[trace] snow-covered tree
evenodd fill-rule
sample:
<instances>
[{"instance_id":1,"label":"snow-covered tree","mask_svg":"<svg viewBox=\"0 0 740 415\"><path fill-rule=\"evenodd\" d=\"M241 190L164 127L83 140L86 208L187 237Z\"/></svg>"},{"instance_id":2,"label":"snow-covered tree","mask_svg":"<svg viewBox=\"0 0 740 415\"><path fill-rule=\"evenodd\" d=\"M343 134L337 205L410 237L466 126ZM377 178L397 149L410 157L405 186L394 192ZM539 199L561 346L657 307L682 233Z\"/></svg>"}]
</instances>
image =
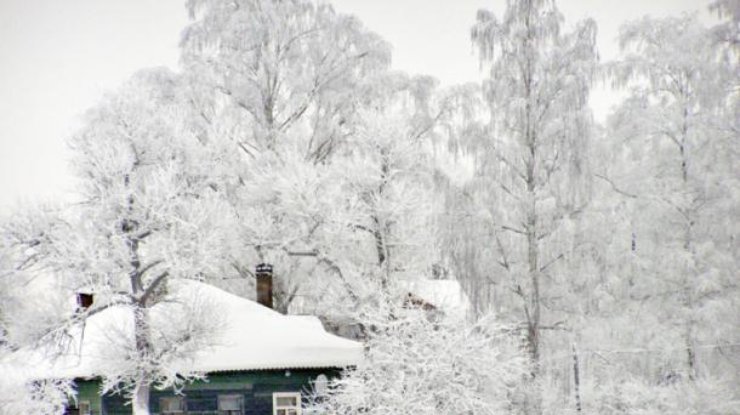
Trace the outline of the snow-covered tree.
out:
<instances>
[{"instance_id":1,"label":"snow-covered tree","mask_svg":"<svg viewBox=\"0 0 740 415\"><path fill-rule=\"evenodd\" d=\"M434 85L424 78L401 79L396 85L398 89L390 92L376 107L361 112L362 121L347 150L343 161L347 175L345 191L351 202L349 226L352 231L365 236L372 253L359 260L373 265L379 272L378 276L381 286L387 285L392 275L418 276L429 269L430 264L424 262L432 259L435 249L433 245L434 233L431 213L434 203L431 193L431 171L428 151L430 122L421 125L415 122L426 107ZM417 93L423 89L422 98Z\"/></svg>"},{"instance_id":2,"label":"snow-covered tree","mask_svg":"<svg viewBox=\"0 0 740 415\"><path fill-rule=\"evenodd\" d=\"M393 306L401 303L385 297L384 304L391 305L376 310L369 318L375 329L367 342L368 353L365 360L357 367L349 370L339 379L330 384L324 395L317 396L312 408L321 414L391 414L395 415L426 414L495 414L508 412L516 399L527 369L526 353L505 328L488 317L472 324L446 316L431 318L422 308Z\"/></svg>"},{"instance_id":3,"label":"snow-covered tree","mask_svg":"<svg viewBox=\"0 0 740 415\"><path fill-rule=\"evenodd\" d=\"M187 351L202 347L217 326L194 317L207 315L205 310L182 305L186 308L170 315L189 317L188 321L176 318L164 323L150 320L150 310L169 302L168 282L177 279L207 279L219 273L225 257L222 253L225 237L218 223L225 210L209 182L195 169L194 148L201 145L185 126L178 102L177 77L165 70L151 70L139 73L118 91L107 96L86 115L84 127L70 140L74 155L73 165L79 177L80 201L69 207L56 222L60 225L41 228L39 232L30 232L23 253L33 260L37 269L46 272L71 300L76 291L93 292L95 300L91 308L75 311L71 302L64 322L43 334L42 340L59 338L80 328L88 318L116 307L130 314L132 325L131 333L111 333L110 339L119 339L106 350L117 350L111 355L103 377L104 391L122 390L130 394L134 414L148 414L150 387L178 384L196 374L176 373L167 365Z\"/></svg>"},{"instance_id":4,"label":"snow-covered tree","mask_svg":"<svg viewBox=\"0 0 740 415\"><path fill-rule=\"evenodd\" d=\"M0 382L0 415L31 414L58 414L63 412L70 396L74 394L70 380L57 380L51 379L34 381L32 380L24 381L25 375L19 371L5 371Z\"/></svg>"},{"instance_id":5,"label":"snow-covered tree","mask_svg":"<svg viewBox=\"0 0 740 415\"><path fill-rule=\"evenodd\" d=\"M592 120L587 101L597 58L595 50L595 23L590 20L579 22L571 33L562 32L563 17L552 1L538 0L510 1L501 21L489 11L480 10L471 37L479 51L482 65L489 70L490 77L484 82L484 101L487 106L482 128L469 127L460 141L461 146L475 162L475 178L453 195L463 212L460 226L463 236L466 222L476 235L466 241L454 238L451 255L465 258L456 272L461 275L479 272L475 277L483 285L502 291L495 306L511 318L523 322L527 347L531 358L533 378L539 374L543 327L554 327L560 317L554 312L548 316L544 308L558 309L555 303L559 298L568 304L562 289L568 286L568 274L564 270L578 216L589 201L590 191L587 154ZM505 300L513 292L513 301Z\"/></svg>"},{"instance_id":6,"label":"snow-covered tree","mask_svg":"<svg viewBox=\"0 0 740 415\"><path fill-rule=\"evenodd\" d=\"M614 168L603 177L630 202L632 209L632 247L641 267L638 274L633 276L632 296L653 307L651 312L658 317L659 329L646 334L645 340L665 350L681 343L684 357L673 356L673 360L686 362L672 369L692 380L700 375L697 347L736 341L726 335L737 331L736 320L719 317L737 314L737 282L734 276L737 265L737 188L739 184L735 173L738 151L737 132L732 129L737 124L732 103L736 94L737 60L720 53L713 47L710 31L699 24L694 16L658 20L647 18L626 24L621 28L620 39L625 55L623 59L610 65L610 72L617 85L629 88L629 96L611 117L611 133L619 148L614 153L618 159Z\"/></svg>"},{"instance_id":7,"label":"snow-covered tree","mask_svg":"<svg viewBox=\"0 0 740 415\"><path fill-rule=\"evenodd\" d=\"M46 207L36 208L25 206L11 216L3 218L0 224L0 348L11 350L34 343L60 323L69 313L65 311L64 294L59 292L60 287L52 282L46 280L42 260L54 250L50 242L69 230L62 217L58 208Z\"/></svg>"},{"instance_id":8,"label":"snow-covered tree","mask_svg":"<svg viewBox=\"0 0 740 415\"><path fill-rule=\"evenodd\" d=\"M336 13L330 5L300 0L278 2L267 0L241 0L230 2L211 0L190 0L187 5L193 21L184 31L181 47L184 70L198 79L199 92L210 99L200 103L202 121L210 123L216 120L214 116L229 116L231 137L245 154L290 147L316 162L326 159L352 126L357 90L363 78L386 66L389 60L388 46L375 34L366 30L355 17ZM302 129L299 134L291 134L296 129Z\"/></svg>"},{"instance_id":9,"label":"snow-covered tree","mask_svg":"<svg viewBox=\"0 0 740 415\"><path fill-rule=\"evenodd\" d=\"M296 294L312 275L312 270L327 271L326 259L318 254L317 236L328 224L328 215L337 208L331 204L335 178L329 165L332 157L354 131L366 83L373 83L376 75L385 71L389 62L389 48L378 36L364 28L356 18L335 12L330 5L304 1L241 0L234 2L195 0L187 4L193 20L184 32L181 45L184 76L188 79L192 128L209 147L221 149L213 153L222 165L219 169L224 175L219 191L233 207L235 236L240 242L234 248L231 261L240 276L248 276L256 263L271 262L276 266L275 294L277 308L286 313Z\"/></svg>"},{"instance_id":10,"label":"snow-covered tree","mask_svg":"<svg viewBox=\"0 0 740 415\"><path fill-rule=\"evenodd\" d=\"M724 42L735 49L736 54L740 45L740 3L736 0L715 0L710 5L710 10L716 13L724 21L716 26L712 29L715 38L721 42Z\"/></svg>"},{"instance_id":11,"label":"snow-covered tree","mask_svg":"<svg viewBox=\"0 0 740 415\"><path fill-rule=\"evenodd\" d=\"M55 209L47 207L36 209L26 206L11 217L3 218L0 224L0 363L4 363L15 352L23 347L37 347L44 336L64 322L71 314L66 310L63 291L52 281L45 281L44 270L39 266L50 247L48 243L52 240L55 233L66 230ZM35 413L44 414L61 413L68 399L73 393L71 380L53 379L35 379L29 376L29 371L25 368L4 365L3 375L0 381L0 414L7 415L22 413Z\"/></svg>"},{"instance_id":12,"label":"snow-covered tree","mask_svg":"<svg viewBox=\"0 0 740 415\"><path fill-rule=\"evenodd\" d=\"M444 110L429 101L434 82L425 77L414 78L401 74L388 74L383 83L374 86L366 93L354 133L347 137L347 144L339 149L331 161L320 165L299 168L296 176L313 182L316 172L323 176L318 192L313 192L314 186L293 186L292 194L280 193L281 201L294 212L302 212L306 206L312 209L311 217L320 219L320 224L302 246L295 244L288 251L289 255L300 255L317 261L324 276L319 284L304 287L302 294L316 301L303 302L302 311L340 317L359 316L360 305L376 304L377 290L386 290L391 280L414 279L429 274L437 253L433 212L436 203L433 196L432 175L429 150L431 125L435 114ZM294 178L290 171L273 172L274 180L261 182L266 194L278 194L268 183L275 183L281 187L285 177ZM432 114L431 119L421 114Z\"/></svg>"}]
</instances>

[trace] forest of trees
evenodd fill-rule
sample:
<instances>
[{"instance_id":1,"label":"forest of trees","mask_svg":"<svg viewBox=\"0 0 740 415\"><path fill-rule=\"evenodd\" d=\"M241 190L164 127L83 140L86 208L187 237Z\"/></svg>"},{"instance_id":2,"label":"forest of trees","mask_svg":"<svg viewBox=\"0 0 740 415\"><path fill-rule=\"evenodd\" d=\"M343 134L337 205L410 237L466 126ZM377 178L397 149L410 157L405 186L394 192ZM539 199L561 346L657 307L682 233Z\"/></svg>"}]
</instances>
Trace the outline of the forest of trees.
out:
<instances>
[{"instance_id":1,"label":"forest of trees","mask_svg":"<svg viewBox=\"0 0 740 415\"><path fill-rule=\"evenodd\" d=\"M70 140L78 184L77 201L64 205L27 206L0 221L0 356L22 348L62 345L69 329L110 306L125 304L135 317L135 338L104 376L104 388L125 390L137 415L146 414L151 388L183 384L199 374L173 374L168 365L172 358L204 346L210 330L196 304L171 323L176 336L160 336L148 323L148 310L164 300L168 281L194 278L244 296L253 291L255 265L268 262L275 267L275 306L281 313L308 313L359 322L367 348L367 362L345 374L315 406L319 413L366 414L740 414L740 252L737 237L740 226L740 2L717 0L709 6L719 23L707 28L695 15L625 22L619 31L620 57L610 62L599 61L594 20L568 23L551 0L511 0L502 16L483 9L471 18L470 37L486 77L481 84L442 86L432 77L391 70L391 46L355 18L309 0L188 0L191 23L182 31L180 69L145 68L87 112L84 125ZM465 321L447 315L431 321L420 311L403 306L404 282L430 278L459 280L473 305ZM22 386L0 379L0 413L18 413L18 404L35 413L58 413L70 384L57 380ZM600 84L621 90L624 96L603 125L595 122L589 104L590 91ZM82 288L96 292L96 304L84 313L75 312L66 301Z\"/></svg>"}]
</instances>

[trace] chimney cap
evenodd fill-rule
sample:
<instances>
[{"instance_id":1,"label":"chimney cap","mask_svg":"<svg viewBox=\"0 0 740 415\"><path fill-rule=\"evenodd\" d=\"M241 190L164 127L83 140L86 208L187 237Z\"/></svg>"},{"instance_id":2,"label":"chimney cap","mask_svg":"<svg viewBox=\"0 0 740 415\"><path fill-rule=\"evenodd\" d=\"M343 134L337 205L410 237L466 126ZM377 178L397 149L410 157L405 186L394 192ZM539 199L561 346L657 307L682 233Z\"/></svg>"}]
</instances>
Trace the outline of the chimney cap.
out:
<instances>
[{"instance_id":1,"label":"chimney cap","mask_svg":"<svg viewBox=\"0 0 740 415\"><path fill-rule=\"evenodd\" d=\"M256 266L256 272L257 274L270 273L270 275L273 271L273 268L271 264L263 263L261 263Z\"/></svg>"}]
</instances>

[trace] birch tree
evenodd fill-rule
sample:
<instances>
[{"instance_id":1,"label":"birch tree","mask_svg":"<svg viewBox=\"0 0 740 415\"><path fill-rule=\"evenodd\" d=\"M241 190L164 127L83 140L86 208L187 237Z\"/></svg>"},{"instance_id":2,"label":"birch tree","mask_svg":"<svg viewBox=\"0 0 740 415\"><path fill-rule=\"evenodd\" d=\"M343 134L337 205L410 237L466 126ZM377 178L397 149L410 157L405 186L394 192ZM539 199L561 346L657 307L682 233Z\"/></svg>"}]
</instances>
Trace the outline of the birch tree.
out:
<instances>
[{"instance_id":1,"label":"birch tree","mask_svg":"<svg viewBox=\"0 0 740 415\"><path fill-rule=\"evenodd\" d=\"M531 362L531 376L535 379L539 375L543 328L555 326L554 311L548 316L546 306L553 310L557 287L568 283L561 262L567 252L565 243L579 214L589 201L588 163L586 158L591 125L591 115L587 105L588 94L596 63L595 41L596 25L590 20L579 22L571 33L561 32L563 18L553 2L540 0L510 1L501 21L489 11L480 10L472 30L472 39L479 51L481 63L491 74L484 84L484 95L489 111L485 126L464 143L477 162L474 181L465 192L487 237L478 249L484 253L478 255L493 260L488 280L510 290L519 298L514 317L524 321L525 339Z\"/></svg>"},{"instance_id":2,"label":"birch tree","mask_svg":"<svg viewBox=\"0 0 740 415\"><path fill-rule=\"evenodd\" d=\"M628 88L629 96L611 117L611 132L622 147L622 170L613 170L609 178L610 185L632 200L636 235L632 242L643 261L644 273L638 281L641 298L656 307L653 311L663 323L658 335L664 348L672 348L676 344L682 344L683 364L678 374L694 381L700 374L697 347L708 344L720 344L728 338L711 328L717 328L717 315L736 312L737 305L733 298L738 289L733 274L737 266L735 239L737 232L737 179L734 173L738 152L735 108L737 81L737 54L723 52L713 46L710 31L699 24L694 16L658 20L647 18L623 25L619 35L624 58L608 66L616 84ZM737 331L729 321L728 332Z\"/></svg>"}]
</instances>

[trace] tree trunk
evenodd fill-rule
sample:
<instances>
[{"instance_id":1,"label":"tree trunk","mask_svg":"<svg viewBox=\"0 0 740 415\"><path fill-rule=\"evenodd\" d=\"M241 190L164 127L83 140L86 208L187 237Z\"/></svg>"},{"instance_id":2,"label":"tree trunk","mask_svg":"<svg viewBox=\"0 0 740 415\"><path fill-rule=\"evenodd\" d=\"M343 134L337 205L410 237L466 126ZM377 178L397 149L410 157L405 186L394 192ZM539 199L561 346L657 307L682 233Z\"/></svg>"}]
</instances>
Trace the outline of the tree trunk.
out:
<instances>
[{"instance_id":1,"label":"tree trunk","mask_svg":"<svg viewBox=\"0 0 740 415\"><path fill-rule=\"evenodd\" d=\"M390 275L390 263L389 259L390 253L384 236L390 234L389 225L384 222L382 223L376 212L370 216L373 222L373 234L377 253L378 265L381 270L381 288L387 295ZM383 195L390 170L387 151L386 149L381 149L381 180L377 191L378 197Z\"/></svg>"},{"instance_id":2,"label":"tree trunk","mask_svg":"<svg viewBox=\"0 0 740 415\"><path fill-rule=\"evenodd\" d=\"M539 242L537 232L538 221L537 196L537 171L538 167L537 158L537 143L538 137L534 120L534 109L536 105L533 101L533 81L535 62L532 54L534 38L532 23L534 8L532 2L528 0L525 21L527 32L525 40L525 48L526 59L523 74L523 83L525 95L525 124L524 128L526 197L527 202L526 221L526 234L528 275L531 285L531 291L528 296L527 330L527 344L531 362L531 384L532 392L527 412L534 415L542 415L542 391L539 383L540 367L540 327L541 317L540 298Z\"/></svg>"},{"instance_id":3,"label":"tree trunk","mask_svg":"<svg viewBox=\"0 0 740 415\"><path fill-rule=\"evenodd\" d=\"M582 410L580 392L580 372L578 355L576 350L575 343L572 346L573 360L574 382L574 390L576 411L581 414Z\"/></svg>"},{"instance_id":4,"label":"tree trunk","mask_svg":"<svg viewBox=\"0 0 740 415\"><path fill-rule=\"evenodd\" d=\"M686 325L686 331L685 335L687 367L688 378L693 381L696 374L696 356L693 343L692 322L691 322L693 310L692 291L691 285L696 278L695 265L686 266L684 282L685 297L684 301L689 315ZM681 139L679 146L681 175L685 192L691 193L691 187L688 178L689 173L688 168L689 162L687 149L689 125L688 120L689 109L685 106L684 107L682 116ZM695 254L693 246L693 228L694 220L692 214L692 208L687 205L685 213L685 218L684 240L683 247L689 257L694 258Z\"/></svg>"},{"instance_id":5,"label":"tree trunk","mask_svg":"<svg viewBox=\"0 0 740 415\"><path fill-rule=\"evenodd\" d=\"M685 342L686 340L687 358L688 376L689 380L694 381L696 377L696 357L693 344L690 322L689 321L687 328Z\"/></svg>"},{"instance_id":6,"label":"tree trunk","mask_svg":"<svg viewBox=\"0 0 740 415\"><path fill-rule=\"evenodd\" d=\"M146 309L139 305L134 311L134 321L135 343L138 364L142 365L146 365L151 351L151 342L148 325L148 314ZM136 382L132 399L133 415L149 415L149 409L150 386L148 382L151 376L145 366L140 368L139 378Z\"/></svg>"},{"instance_id":7,"label":"tree trunk","mask_svg":"<svg viewBox=\"0 0 740 415\"><path fill-rule=\"evenodd\" d=\"M525 95L525 124L524 128L525 140L526 161L525 165L527 202L526 227L528 274L531 284L531 291L529 298L528 333L527 337L528 347L532 362L532 377L536 378L539 373L539 356L540 316L541 318L540 301L539 252L537 229L538 216L537 205L537 185L536 181L537 165L537 133L534 126L533 81L534 65L531 53L534 47L533 42L534 37L531 19L533 19L533 6L531 2L527 2L527 13L525 20L527 35L525 42L526 63L522 76Z\"/></svg>"},{"instance_id":8,"label":"tree trunk","mask_svg":"<svg viewBox=\"0 0 740 415\"><path fill-rule=\"evenodd\" d=\"M135 387L134 392L132 398L132 411L133 415L150 415L149 407L150 393L150 387L144 380L139 380Z\"/></svg>"},{"instance_id":9,"label":"tree trunk","mask_svg":"<svg viewBox=\"0 0 740 415\"><path fill-rule=\"evenodd\" d=\"M129 273L129 278L131 293L135 299L134 305L134 344L137 360L135 364L140 365L138 377L135 383L131 400L133 415L149 415L150 383L149 385L150 373L145 367L152 350L148 319L146 291L144 285L141 259L139 255L139 248L140 238L136 234L140 225L135 221L125 217L121 222L121 230L126 236L125 240L129 250L131 269ZM128 195L127 202L127 210L129 215L133 215L135 201L132 193ZM124 177L124 185L129 188L130 177L127 173ZM132 167L132 172L139 166L138 154Z\"/></svg>"}]
</instances>

